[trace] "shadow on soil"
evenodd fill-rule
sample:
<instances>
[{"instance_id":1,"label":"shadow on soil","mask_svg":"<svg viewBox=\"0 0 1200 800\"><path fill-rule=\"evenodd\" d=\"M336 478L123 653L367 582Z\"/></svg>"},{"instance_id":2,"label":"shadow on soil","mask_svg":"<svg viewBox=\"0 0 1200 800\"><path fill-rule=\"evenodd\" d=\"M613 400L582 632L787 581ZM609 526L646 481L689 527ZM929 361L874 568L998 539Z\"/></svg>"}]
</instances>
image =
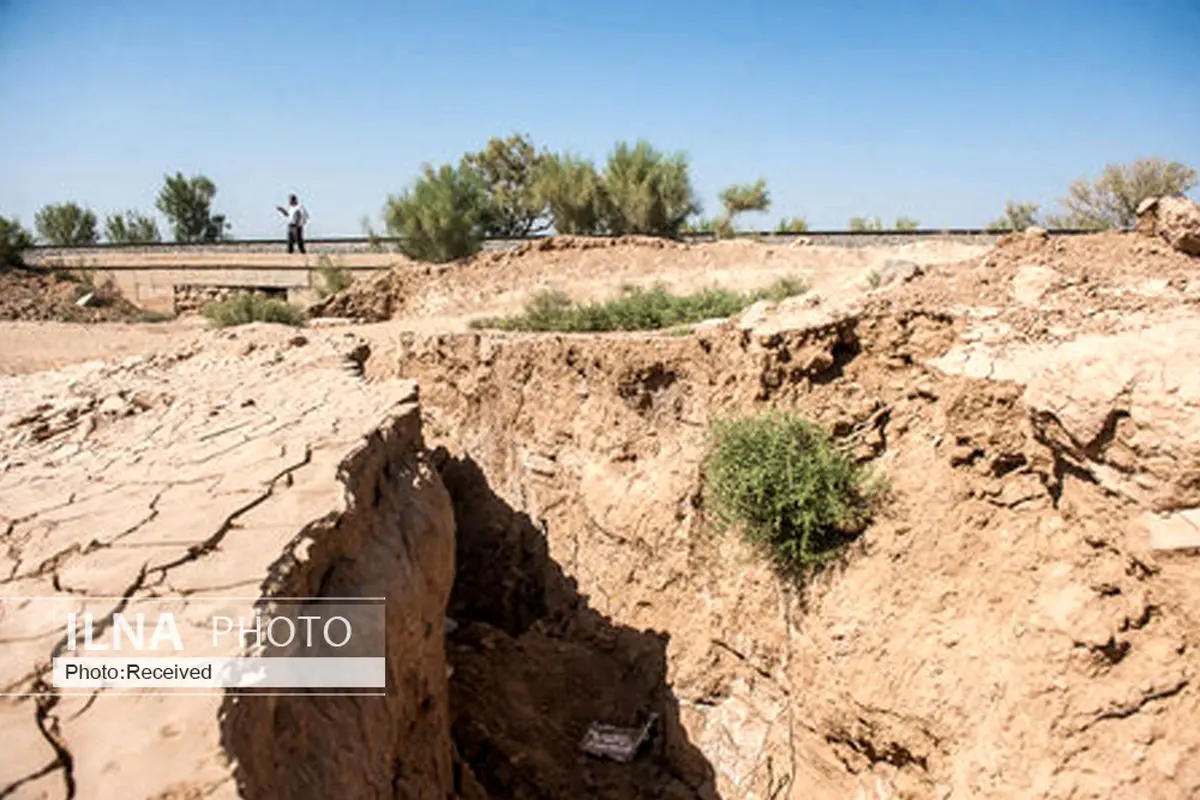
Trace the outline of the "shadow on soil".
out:
<instances>
[{"instance_id":1,"label":"shadow on soil","mask_svg":"<svg viewBox=\"0 0 1200 800\"><path fill-rule=\"evenodd\" d=\"M450 681L453 736L457 750L456 779L468 797L465 784L476 782L489 796L511 798L716 798L713 768L689 741L679 721L679 704L666 682L667 635L615 625L589 606L571 578L549 556L545 535L526 515L511 508L491 490L481 469L470 457L454 458L440 448L433 457L453 501L457 532L457 576L447 613L459 626L448 638L447 658L454 671ZM655 735L631 763L600 760L582 753L580 745L591 722L634 727L652 714L658 717Z\"/></svg>"}]
</instances>

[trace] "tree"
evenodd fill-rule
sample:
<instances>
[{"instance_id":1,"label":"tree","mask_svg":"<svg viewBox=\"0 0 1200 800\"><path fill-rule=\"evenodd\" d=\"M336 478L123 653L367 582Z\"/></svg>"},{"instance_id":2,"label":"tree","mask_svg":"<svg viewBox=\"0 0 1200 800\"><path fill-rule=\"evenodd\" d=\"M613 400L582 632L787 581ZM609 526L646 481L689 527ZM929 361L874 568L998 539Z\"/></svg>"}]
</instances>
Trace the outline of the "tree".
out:
<instances>
[{"instance_id":1,"label":"tree","mask_svg":"<svg viewBox=\"0 0 1200 800\"><path fill-rule=\"evenodd\" d=\"M1144 158L1127 165L1108 164L1095 182L1082 178L1071 184L1068 196L1060 201L1066 213L1048 217L1049 224L1056 228L1095 230L1114 228L1131 229L1136 222L1136 210L1140 203L1148 198L1183 194L1197 184L1197 173L1195 169L1177 162L1167 162L1159 158Z\"/></svg>"},{"instance_id":2,"label":"tree","mask_svg":"<svg viewBox=\"0 0 1200 800\"><path fill-rule=\"evenodd\" d=\"M642 234L670 237L677 236L688 217L701 211L691 184L688 161L684 154L665 155L645 141L639 141L633 146L623 142L616 145L609 155L602 178L606 198L607 228L614 234Z\"/></svg>"},{"instance_id":3,"label":"tree","mask_svg":"<svg viewBox=\"0 0 1200 800\"><path fill-rule=\"evenodd\" d=\"M140 244L162 241L156 221L151 217L140 213L134 210L129 210L121 214L110 214L106 220L106 237L109 242L116 244Z\"/></svg>"},{"instance_id":4,"label":"tree","mask_svg":"<svg viewBox=\"0 0 1200 800\"><path fill-rule=\"evenodd\" d=\"M22 251L32 246L33 240L29 232L22 227L18 221L0 216L0 270L16 267L23 267Z\"/></svg>"},{"instance_id":5,"label":"tree","mask_svg":"<svg viewBox=\"0 0 1200 800\"><path fill-rule=\"evenodd\" d=\"M539 171L547 156L538 152L527 136L518 134L505 139L491 138L483 150L465 155L462 160L462 168L473 170L478 174L489 200L484 222L485 235L491 236L517 238L544 231L549 225L546 202L537 190Z\"/></svg>"},{"instance_id":6,"label":"tree","mask_svg":"<svg viewBox=\"0 0 1200 800\"><path fill-rule=\"evenodd\" d=\"M541 162L535 186L536 201L548 208L553 229L557 234L595 235L603 232L603 225L606 215L606 202L602 180L591 162L568 153L547 155Z\"/></svg>"},{"instance_id":7,"label":"tree","mask_svg":"<svg viewBox=\"0 0 1200 800\"><path fill-rule=\"evenodd\" d=\"M401 238L400 251L416 260L443 263L471 255L480 249L488 220L489 202L486 187L478 173L471 169L447 164L435 170L429 165L424 166L422 177L401 195L388 198L384 211L385 223L390 235Z\"/></svg>"},{"instance_id":8,"label":"tree","mask_svg":"<svg viewBox=\"0 0 1200 800\"><path fill-rule=\"evenodd\" d=\"M919 225L919 221L905 216L900 216L896 218L894 225L894 230L901 231L914 231L918 229Z\"/></svg>"},{"instance_id":9,"label":"tree","mask_svg":"<svg viewBox=\"0 0 1200 800\"><path fill-rule=\"evenodd\" d=\"M217 190L215 184L205 176L199 175L186 179L180 171L173 176L165 176L165 183L157 198L156 207L170 220L175 242L210 242L224 239L229 226L224 215L213 215L212 202Z\"/></svg>"},{"instance_id":10,"label":"tree","mask_svg":"<svg viewBox=\"0 0 1200 800\"><path fill-rule=\"evenodd\" d=\"M1017 202L1010 200L1006 202L1004 214L993 220L987 225L986 230L991 231L1022 231L1037 224L1037 215L1039 208L1038 204L1030 202Z\"/></svg>"},{"instance_id":11,"label":"tree","mask_svg":"<svg viewBox=\"0 0 1200 800\"><path fill-rule=\"evenodd\" d=\"M732 236L735 230L733 222L736 215L750 211L767 211L770 207L771 201L764 178L760 178L753 184L731 185L722 191L719 198L724 210L715 227L718 236Z\"/></svg>"},{"instance_id":12,"label":"tree","mask_svg":"<svg viewBox=\"0 0 1200 800\"><path fill-rule=\"evenodd\" d=\"M869 219L859 216L854 216L849 221L849 230L853 232L871 232L882 231L882 224L879 217Z\"/></svg>"},{"instance_id":13,"label":"tree","mask_svg":"<svg viewBox=\"0 0 1200 800\"><path fill-rule=\"evenodd\" d=\"M790 233L795 234L808 232L809 228L806 218L801 216L790 218L782 218L776 228L776 232L781 234Z\"/></svg>"},{"instance_id":14,"label":"tree","mask_svg":"<svg viewBox=\"0 0 1200 800\"><path fill-rule=\"evenodd\" d=\"M40 238L50 244L57 246L83 246L95 244L98 239L96 214L89 209L84 208L73 202L46 205L35 215L35 226Z\"/></svg>"}]
</instances>

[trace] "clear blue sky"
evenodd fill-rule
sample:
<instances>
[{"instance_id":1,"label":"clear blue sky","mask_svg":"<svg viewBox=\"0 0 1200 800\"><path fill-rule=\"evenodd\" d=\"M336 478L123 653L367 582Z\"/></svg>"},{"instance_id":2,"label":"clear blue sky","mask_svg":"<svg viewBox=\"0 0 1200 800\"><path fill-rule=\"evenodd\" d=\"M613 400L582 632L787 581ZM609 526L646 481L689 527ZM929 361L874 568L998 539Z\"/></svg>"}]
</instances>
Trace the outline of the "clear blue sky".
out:
<instances>
[{"instance_id":1,"label":"clear blue sky","mask_svg":"<svg viewBox=\"0 0 1200 800\"><path fill-rule=\"evenodd\" d=\"M1074 178L1097 173L1106 164L1154 154L1200 167L1200 6L1199 0L940 0L862 0L740 3L607 0L603 2L381 2L293 0L104 0L0 0L0 213L31 225L35 211L45 203L76 200L103 214L131 207L150 211L165 172L205 173L219 186L214 208L227 214L238 237L283 235L274 207L296 190L311 212L309 235L358 235L363 214L378 222L385 196L405 188L425 162L451 161L495 135L526 131L539 143L601 159L616 140L646 137L662 149L688 152L706 211L713 212L722 186L766 176L775 204L766 218L747 217L746 224L771 224L781 216L804 215L817 228L842 228L854 214L917 217L924 227L977 227L998 214L1008 197L1052 204Z\"/></svg>"}]
</instances>

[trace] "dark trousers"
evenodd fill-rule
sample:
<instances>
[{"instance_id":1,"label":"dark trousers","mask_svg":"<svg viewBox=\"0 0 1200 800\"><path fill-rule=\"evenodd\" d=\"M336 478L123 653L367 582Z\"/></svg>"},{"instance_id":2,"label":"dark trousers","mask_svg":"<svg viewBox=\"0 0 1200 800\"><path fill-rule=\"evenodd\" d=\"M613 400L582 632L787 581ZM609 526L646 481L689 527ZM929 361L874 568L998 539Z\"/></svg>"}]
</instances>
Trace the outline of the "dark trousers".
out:
<instances>
[{"instance_id":1,"label":"dark trousers","mask_svg":"<svg viewBox=\"0 0 1200 800\"><path fill-rule=\"evenodd\" d=\"M293 253L294 247L298 246L299 251L302 255L306 252L303 237L303 227L289 224L288 229L288 253Z\"/></svg>"}]
</instances>

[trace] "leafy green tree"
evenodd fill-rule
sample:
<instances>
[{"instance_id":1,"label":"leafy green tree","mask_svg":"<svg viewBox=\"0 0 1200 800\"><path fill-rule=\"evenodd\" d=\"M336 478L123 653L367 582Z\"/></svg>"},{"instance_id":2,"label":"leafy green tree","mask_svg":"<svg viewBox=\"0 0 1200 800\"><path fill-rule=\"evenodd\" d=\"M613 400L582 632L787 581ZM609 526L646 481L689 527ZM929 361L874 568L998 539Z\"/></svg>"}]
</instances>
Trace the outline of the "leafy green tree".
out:
<instances>
[{"instance_id":1,"label":"leafy green tree","mask_svg":"<svg viewBox=\"0 0 1200 800\"><path fill-rule=\"evenodd\" d=\"M484 238L490 205L486 187L478 173L471 169L446 164L436 170L425 164L422 177L401 195L389 197L384 210L385 223L390 236L401 238L400 251L416 260L443 263L465 257L478 251Z\"/></svg>"},{"instance_id":2,"label":"leafy green tree","mask_svg":"<svg viewBox=\"0 0 1200 800\"><path fill-rule=\"evenodd\" d=\"M1004 214L990 222L986 229L990 231L1019 231L1024 230L1037 224L1038 204L1030 202L1017 202L1010 200L1006 202Z\"/></svg>"},{"instance_id":3,"label":"leafy green tree","mask_svg":"<svg viewBox=\"0 0 1200 800\"><path fill-rule=\"evenodd\" d=\"M894 230L901 231L910 231L917 230L919 226L919 221L905 216L898 216L894 224Z\"/></svg>"},{"instance_id":4,"label":"leafy green tree","mask_svg":"<svg viewBox=\"0 0 1200 800\"><path fill-rule=\"evenodd\" d=\"M18 221L0 216L0 270L16 267L23 267L22 252L33 245L33 239L29 232L22 227Z\"/></svg>"},{"instance_id":5,"label":"leafy green tree","mask_svg":"<svg viewBox=\"0 0 1200 800\"><path fill-rule=\"evenodd\" d=\"M507 139L491 138L482 151L467 154L463 158L461 168L473 170L478 174L489 200L484 221L485 236L517 238L544 231L549 227L546 200L538 190L539 171L548 157L545 153L540 153L526 135L516 134Z\"/></svg>"},{"instance_id":6,"label":"leafy green tree","mask_svg":"<svg viewBox=\"0 0 1200 800\"><path fill-rule=\"evenodd\" d=\"M186 179L180 171L173 176L165 176L165 183L157 198L156 206L167 218L171 225L175 241L180 243L218 241L225 238L229 226L224 215L213 215L212 202L217 190L215 185L210 179L201 175Z\"/></svg>"},{"instance_id":7,"label":"leafy green tree","mask_svg":"<svg viewBox=\"0 0 1200 800\"><path fill-rule=\"evenodd\" d=\"M753 184L731 185L722 191L719 198L723 208L723 213L716 223L716 231L719 237L731 236L734 232L734 219L739 214L750 211L767 211L770 207L771 202L765 179L760 178Z\"/></svg>"},{"instance_id":8,"label":"leafy green tree","mask_svg":"<svg viewBox=\"0 0 1200 800\"><path fill-rule=\"evenodd\" d=\"M554 231L559 234L592 235L602 233L606 211L606 202L603 184L600 176L591 162L568 153L547 155L541 162L536 183L536 202L548 208Z\"/></svg>"},{"instance_id":9,"label":"leafy green tree","mask_svg":"<svg viewBox=\"0 0 1200 800\"><path fill-rule=\"evenodd\" d=\"M1094 230L1116 228L1129 229L1136 223L1136 209L1147 198L1182 194L1197 185L1197 171L1179 162L1167 162L1159 158L1144 158L1127 165L1108 164L1097 180L1079 179L1070 186L1068 196L1059 201L1066 213L1047 217L1048 224L1056 228Z\"/></svg>"},{"instance_id":10,"label":"leafy green tree","mask_svg":"<svg viewBox=\"0 0 1200 800\"><path fill-rule=\"evenodd\" d=\"M129 210L121 214L110 214L106 220L106 237L109 242L116 244L140 244L162 241L157 223L152 217L140 213L134 210Z\"/></svg>"},{"instance_id":11,"label":"leafy green tree","mask_svg":"<svg viewBox=\"0 0 1200 800\"><path fill-rule=\"evenodd\" d=\"M791 218L782 218L776 228L776 233L805 233L810 229L806 217L800 216Z\"/></svg>"},{"instance_id":12,"label":"leafy green tree","mask_svg":"<svg viewBox=\"0 0 1200 800\"><path fill-rule=\"evenodd\" d=\"M618 143L610 153L603 174L603 185L607 200L607 228L613 234L641 234L670 237L677 236L688 217L701 211L691 183L689 165L685 154L665 155L645 141L639 141L632 146L624 142Z\"/></svg>"},{"instance_id":13,"label":"leafy green tree","mask_svg":"<svg viewBox=\"0 0 1200 800\"><path fill-rule=\"evenodd\" d=\"M869 219L859 216L854 216L849 221L849 230L853 232L873 232L882 231L882 224L879 217Z\"/></svg>"},{"instance_id":14,"label":"leafy green tree","mask_svg":"<svg viewBox=\"0 0 1200 800\"><path fill-rule=\"evenodd\" d=\"M95 244L98 239L96 214L89 209L84 208L73 202L46 205L35 215L35 226L40 238L50 244L57 246L83 246Z\"/></svg>"}]
</instances>

